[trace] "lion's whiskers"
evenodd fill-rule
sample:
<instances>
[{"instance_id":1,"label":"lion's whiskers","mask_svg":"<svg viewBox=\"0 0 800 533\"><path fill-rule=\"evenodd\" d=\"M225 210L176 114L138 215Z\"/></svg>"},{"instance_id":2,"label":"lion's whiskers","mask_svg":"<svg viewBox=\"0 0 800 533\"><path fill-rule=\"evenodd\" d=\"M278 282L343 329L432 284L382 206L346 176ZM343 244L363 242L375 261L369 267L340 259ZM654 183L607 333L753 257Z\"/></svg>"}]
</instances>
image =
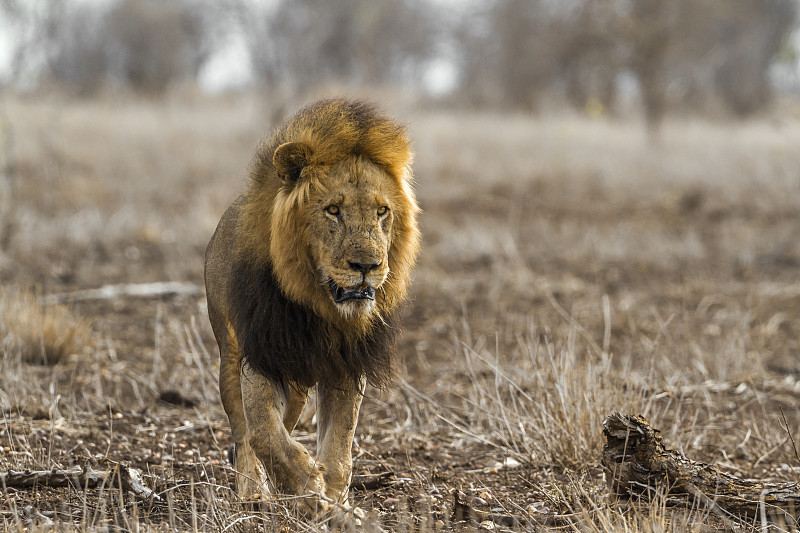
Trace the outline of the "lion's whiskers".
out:
<instances>
[{"instance_id":1,"label":"lion's whiskers","mask_svg":"<svg viewBox=\"0 0 800 533\"><path fill-rule=\"evenodd\" d=\"M388 325L380 311L381 310L376 310L374 314L374 315L378 320L381 324L388 327Z\"/></svg>"}]
</instances>

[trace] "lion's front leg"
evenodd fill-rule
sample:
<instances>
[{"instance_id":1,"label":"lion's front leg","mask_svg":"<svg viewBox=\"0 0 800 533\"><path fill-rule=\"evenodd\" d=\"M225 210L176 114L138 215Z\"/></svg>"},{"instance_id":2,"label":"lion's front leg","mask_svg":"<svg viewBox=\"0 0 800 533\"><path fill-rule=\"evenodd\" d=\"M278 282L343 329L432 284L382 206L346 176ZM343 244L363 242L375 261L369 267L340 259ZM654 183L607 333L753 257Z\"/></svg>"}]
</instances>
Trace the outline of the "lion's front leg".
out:
<instances>
[{"instance_id":1,"label":"lion's front leg","mask_svg":"<svg viewBox=\"0 0 800 533\"><path fill-rule=\"evenodd\" d=\"M365 387L365 380L362 378L356 383L318 385L318 408L317 412L318 428L318 460L325 466L324 475L326 486L326 494L331 500L346 504L352 471L352 453L351 449L361 403Z\"/></svg>"},{"instance_id":2,"label":"lion's front leg","mask_svg":"<svg viewBox=\"0 0 800 533\"><path fill-rule=\"evenodd\" d=\"M308 517L314 517L329 510L329 503L323 498L326 493L322 467L311 456L305 447L291 437L284 423L287 413L291 411L289 390L276 382L245 366L241 381L243 405L247 422L248 443L253 452L263 466L273 491L282 494L302 497L292 501L291 505Z\"/></svg>"}]
</instances>

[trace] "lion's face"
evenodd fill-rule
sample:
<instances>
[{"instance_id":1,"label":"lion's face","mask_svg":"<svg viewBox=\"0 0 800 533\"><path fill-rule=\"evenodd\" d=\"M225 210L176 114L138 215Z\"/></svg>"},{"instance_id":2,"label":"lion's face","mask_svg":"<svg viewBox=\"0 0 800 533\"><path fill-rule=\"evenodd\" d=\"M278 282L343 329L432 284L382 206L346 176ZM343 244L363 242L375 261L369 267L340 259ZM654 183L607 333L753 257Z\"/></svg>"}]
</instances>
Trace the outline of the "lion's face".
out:
<instances>
[{"instance_id":1,"label":"lion's face","mask_svg":"<svg viewBox=\"0 0 800 533\"><path fill-rule=\"evenodd\" d=\"M320 186L311 191L307 206L310 252L318 269L319 281L338 310L346 316L368 314L373 311L376 295L389 275L389 257L393 219L393 200L389 176L378 166L363 158L348 158L326 170Z\"/></svg>"},{"instance_id":2,"label":"lion's face","mask_svg":"<svg viewBox=\"0 0 800 533\"><path fill-rule=\"evenodd\" d=\"M322 161L312 164L314 152L304 143L290 142L277 147L272 161L281 181L272 209L270 256L274 271L285 294L295 301L311 307L320 315L333 322L345 321L363 327L392 309L402 300L418 247L418 235L415 218L417 208L405 176L399 179L389 173L385 167L362 155L348 155L329 165Z\"/></svg>"},{"instance_id":3,"label":"lion's face","mask_svg":"<svg viewBox=\"0 0 800 533\"><path fill-rule=\"evenodd\" d=\"M282 291L290 300L314 310L316 314L338 328L365 333L376 320L382 320L404 300L419 247L419 234L416 221L418 209L411 186L410 149L400 130L375 122L369 134L348 123L361 136L335 135L326 129L300 128L291 135L305 140L282 143L261 156L261 162L271 155L273 171L257 176L257 186L249 197L242 221L243 250L265 250L259 240L261 206L269 206L268 259ZM332 119L338 125L342 115L338 111Z\"/></svg>"}]
</instances>

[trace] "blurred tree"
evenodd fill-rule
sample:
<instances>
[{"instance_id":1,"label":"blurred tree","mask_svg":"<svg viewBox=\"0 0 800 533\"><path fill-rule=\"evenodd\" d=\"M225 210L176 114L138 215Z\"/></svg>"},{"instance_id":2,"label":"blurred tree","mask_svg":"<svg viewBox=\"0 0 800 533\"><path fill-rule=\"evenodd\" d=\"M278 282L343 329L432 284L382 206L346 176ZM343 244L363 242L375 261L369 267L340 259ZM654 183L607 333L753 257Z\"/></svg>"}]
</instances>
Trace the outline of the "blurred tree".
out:
<instances>
[{"instance_id":1,"label":"blurred tree","mask_svg":"<svg viewBox=\"0 0 800 533\"><path fill-rule=\"evenodd\" d=\"M543 0L501 0L493 3L487 8L474 14L460 25L457 30L462 52L459 57L462 85L467 101L477 104L487 103L498 106L531 110L536 109L542 96L558 77L560 61L566 47L564 26L568 24L570 9L559 8L557 4Z\"/></svg>"},{"instance_id":2,"label":"blurred tree","mask_svg":"<svg viewBox=\"0 0 800 533\"><path fill-rule=\"evenodd\" d=\"M666 93L668 81L666 61L672 40L680 37L676 35L682 21L678 14L682 0L678 0L666 2L661 0L637 0L632 2L627 17L623 13L623 38L629 51L629 67L638 80L646 123L650 131L654 133L659 127L666 111Z\"/></svg>"},{"instance_id":3,"label":"blurred tree","mask_svg":"<svg viewBox=\"0 0 800 533\"><path fill-rule=\"evenodd\" d=\"M102 3L75 0L0 0L1 15L16 28L17 44L13 75L20 79L26 72L43 71L52 78L85 94L110 81L157 94L178 79L193 79L225 36L245 37L256 80L296 95L329 80L353 84L421 86L424 73L444 49L457 64L458 94L467 105L536 110L545 99L565 102L596 115L615 108L622 80L635 79L647 124L655 131L668 109L726 109L740 116L760 110L771 100L770 69L797 23L798 0L499 0L455 4L421 0L111 0Z\"/></svg>"},{"instance_id":4,"label":"blurred tree","mask_svg":"<svg viewBox=\"0 0 800 533\"><path fill-rule=\"evenodd\" d=\"M52 40L50 36L54 30L58 20L63 16L65 9L65 0L53 0L49 5L45 6L20 0L0 0L0 11L7 28L13 35L13 40L9 40L7 44L13 46L11 66L11 78L16 81L23 81L28 77L34 75L35 71L45 62L46 49Z\"/></svg>"},{"instance_id":5,"label":"blurred tree","mask_svg":"<svg viewBox=\"0 0 800 533\"><path fill-rule=\"evenodd\" d=\"M12 125L6 117L0 114L0 263L1 263L3 251L8 248L16 226L16 205L14 201L16 176L16 166L14 162L14 153Z\"/></svg>"},{"instance_id":6,"label":"blurred tree","mask_svg":"<svg viewBox=\"0 0 800 533\"><path fill-rule=\"evenodd\" d=\"M568 100L576 109L583 109L596 114L602 114L615 106L617 95L617 78L625 67L625 52L623 43L620 37L620 23L614 0L596 0L580 4L576 14L564 35L565 45L560 62Z\"/></svg>"},{"instance_id":7,"label":"blurred tree","mask_svg":"<svg viewBox=\"0 0 800 533\"><path fill-rule=\"evenodd\" d=\"M554 2L547 0L498 0L465 20L454 30L460 45L461 88L467 102L530 110L537 110L542 99L560 92L576 107L585 108L593 101L607 108L612 106L616 97L616 80L623 62L622 46L616 34L616 13L612 8L615 0Z\"/></svg>"},{"instance_id":8,"label":"blurred tree","mask_svg":"<svg viewBox=\"0 0 800 533\"><path fill-rule=\"evenodd\" d=\"M747 114L763 108L771 98L770 68L797 21L797 0L563 0L496 0L465 16L452 33L459 46L460 89L465 101L475 105L501 106L522 109L536 109L542 99L564 97L579 109L605 110L615 106L620 78L631 74L637 83L646 121L651 130L656 130L668 109L690 106L707 109L715 100L737 114Z\"/></svg>"},{"instance_id":9,"label":"blurred tree","mask_svg":"<svg viewBox=\"0 0 800 533\"><path fill-rule=\"evenodd\" d=\"M79 2L72 0L53 0L46 2L28 2L21 0L0 0L0 8L9 22L16 29L17 41L12 75L18 78L31 70L37 70L40 76L54 80L81 94L91 93L108 81L117 82L136 90L159 93L171 83L184 78L194 78L214 46L216 34L211 0L173 0L166 2L155 0L119 0L108 3Z\"/></svg>"},{"instance_id":10,"label":"blurred tree","mask_svg":"<svg viewBox=\"0 0 800 533\"><path fill-rule=\"evenodd\" d=\"M106 56L107 73L113 78L121 79L124 83L138 90L157 93L164 91L171 82L182 79L194 79L212 49L212 42L206 37L208 28L199 14L198 6L188 1L132 0L120 0L105 17L103 45L102 49Z\"/></svg>"},{"instance_id":11,"label":"blurred tree","mask_svg":"<svg viewBox=\"0 0 800 533\"><path fill-rule=\"evenodd\" d=\"M730 109L738 115L750 114L764 107L772 99L772 91L769 79L769 70L771 65L796 22L797 12L797 3L793 0L737 0L723 12L720 23L726 26L719 34L720 45L729 52L715 70L715 80L717 90Z\"/></svg>"},{"instance_id":12,"label":"blurred tree","mask_svg":"<svg viewBox=\"0 0 800 533\"><path fill-rule=\"evenodd\" d=\"M491 38L492 28L489 16L494 7L481 5L479 8L463 12L446 32L452 34L454 58L459 75L457 97L469 107L487 107L494 108L502 106L501 81L495 74L495 59L500 53L500 44Z\"/></svg>"},{"instance_id":13,"label":"blurred tree","mask_svg":"<svg viewBox=\"0 0 800 533\"><path fill-rule=\"evenodd\" d=\"M770 102L772 94L769 71L781 48L796 23L797 7L795 0L707 0L700 2L681 0L666 3L656 0L644 0L634 3L630 13L629 37L631 49L631 67L639 79L648 119L657 122L667 106L700 109L715 107L715 101L737 115L745 115L758 111Z\"/></svg>"},{"instance_id":14,"label":"blurred tree","mask_svg":"<svg viewBox=\"0 0 800 533\"><path fill-rule=\"evenodd\" d=\"M62 3L60 13L51 10L47 15L46 31L43 46L49 74L54 79L68 86L79 94L89 94L98 88L106 78L107 70L106 51L107 34L104 28L105 14L96 7L89 4L77 4L68 7Z\"/></svg>"},{"instance_id":15,"label":"blurred tree","mask_svg":"<svg viewBox=\"0 0 800 533\"><path fill-rule=\"evenodd\" d=\"M499 55L494 62L501 88L502 100L510 106L530 110L536 109L544 91L556 79L559 66L559 59L563 54L566 44L563 40L565 20L556 13L548 12L547 0L506 0L498 3L490 15L490 23L499 45Z\"/></svg>"},{"instance_id":16,"label":"blurred tree","mask_svg":"<svg viewBox=\"0 0 800 533\"><path fill-rule=\"evenodd\" d=\"M327 80L334 80L352 83L409 85L419 80L420 72L433 54L436 36L433 18L429 16L431 6L422 0L341 0L333 3L328 0L282 0L269 13L262 7L240 3L241 22L247 36L252 60L257 76L268 83L288 85L295 89L303 89Z\"/></svg>"}]
</instances>

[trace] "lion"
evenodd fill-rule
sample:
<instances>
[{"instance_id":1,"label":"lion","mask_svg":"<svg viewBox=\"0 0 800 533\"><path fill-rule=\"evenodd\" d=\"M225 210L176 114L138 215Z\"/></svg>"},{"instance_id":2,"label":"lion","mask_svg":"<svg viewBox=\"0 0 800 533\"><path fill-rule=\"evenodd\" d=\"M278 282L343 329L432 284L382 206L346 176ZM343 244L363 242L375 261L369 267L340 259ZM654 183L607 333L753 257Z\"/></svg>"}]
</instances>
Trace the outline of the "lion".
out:
<instances>
[{"instance_id":1,"label":"lion","mask_svg":"<svg viewBox=\"0 0 800 533\"><path fill-rule=\"evenodd\" d=\"M346 504L352 472L351 447L366 383L381 388L393 380L399 305L406 299L412 270L419 251L418 208L412 188L412 147L404 127L367 102L332 98L301 109L257 147L246 190L224 213L206 251L205 274L209 318L220 350L219 388L232 431L237 494L245 500L268 491L293 496L290 500L303 515L313 517ZM291 436L313 386L317 386L317 458Z\"/></svg>"}]
</instances>

